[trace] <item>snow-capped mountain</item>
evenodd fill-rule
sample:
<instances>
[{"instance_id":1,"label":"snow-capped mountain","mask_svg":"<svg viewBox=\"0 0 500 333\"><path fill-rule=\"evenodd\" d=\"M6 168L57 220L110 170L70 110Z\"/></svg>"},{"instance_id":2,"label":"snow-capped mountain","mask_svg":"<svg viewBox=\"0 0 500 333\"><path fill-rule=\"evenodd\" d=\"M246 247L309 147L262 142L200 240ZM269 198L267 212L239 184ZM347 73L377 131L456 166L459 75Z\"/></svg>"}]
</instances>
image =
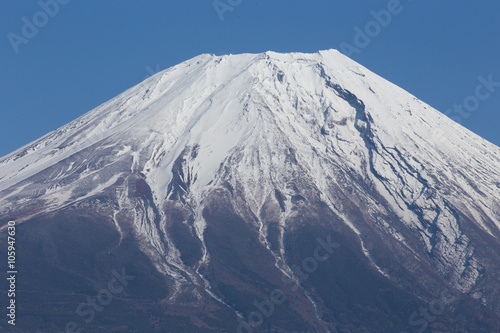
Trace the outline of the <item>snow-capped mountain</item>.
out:
<instances>
[{"instance_id":1,"label":"snow-capped mountain","mask_svg":"<svg viewBox=\"0 0 500 333\"><path fill-rule=\"evenodd\" d=\"M32 317L28 322L55 331L69 320L90 331L149 332L398 332L432 328L437 332L492 332L500 328L500 148L458 125L428 105L336 51L330 50L313 54L272 52L222 56L203 54L157 74L65 126L0 159L0 220L4 233L9 219L18 223L19 241L30 245L18 252L28 281L36 281L21 294ZM138 278L92 320L75 310L85 297L94 295L110 280L111 270L124 267ZM430 319L417 311L438 299L444 291L454 296ZM50 290L44 310L62 314L61 319L46 319L36 300Z\"/></svg>"}]
</instances>

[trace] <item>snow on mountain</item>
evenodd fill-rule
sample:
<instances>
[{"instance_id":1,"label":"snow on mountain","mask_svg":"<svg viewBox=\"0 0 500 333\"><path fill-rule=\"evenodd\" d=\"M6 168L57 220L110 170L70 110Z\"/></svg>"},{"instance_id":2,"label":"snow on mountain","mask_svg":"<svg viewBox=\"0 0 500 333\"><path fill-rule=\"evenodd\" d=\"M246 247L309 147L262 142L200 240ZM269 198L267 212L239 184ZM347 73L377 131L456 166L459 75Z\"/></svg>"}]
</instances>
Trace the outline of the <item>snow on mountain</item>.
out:
<instances>
[{"instance_id":1,"label":"snow on mountain","mask_svg":"<svg viewBox=\"0 0 500 333\"><path fill-rule=\"evenodd\" d=\"M190 189L195 194L205 189L226 157L242 147L270 145L269 153L280 154L280 144L292 146L315 175L315 184L321 184L327 170L322 170L320 159L339 162L372 179L377 187L401 214L405 213L406 205L419 200L434 180L450 180L453 185L449 197L466 195L481 213L486 213L497 223L493 226L478 221L490 234L498 232L498 186L491 181L500 179L500 157L498 148L475 135L401 89L386 81L334 50L311 54L279 54L273 52L226 56L202 55L159 73L74 121L0 160L0 191L21 183L24 188L29 177L98 142L111 140L116 157L113 162L133 157L131 172L143 172L154 186L154 194L159 201L166 199L165 190L173 174L158 171L171 170L174 160L186 146L197 147L197 156L191 172L197 180ZM367 107L359 113L331 86L356 95ZM264 165L275 173L271 179L279 183L279 156ZM366 130L368 125L375 146L367 148L360 130ZM72 166L54 178L61 179L73 174L76 169ZM447 130L446 136L434 139L435 131ZM482 215L471 209L471 217ZM401 158L408 165L396 165ZM468 184L467 179L477 180L476 184ZM484 198L477 198L477 193L482 193ZM392 167L398 169L398 174L394 174ZM380 182L379 177L385 178L387 182ZM74 199L70 196L57 200Z\"/></svg>"},{"instance_id":2,"label":"snow on mountain","mask_svg":"<svg viewBox=\"0 0 500 333\"><path fill-rule=\"evenodd\" d=\"M486 265L480 239L498 245L500 240L500 149L454 122L420 100L334 50L311 54L298 53L282 54L273 52L220 56L204 54L158 73L63 127L0 159L0 214L22 221L88 200L106 192L117 197L117 205L112 209L115 226L120 230L119 213L138 204L130 198L127 178L133 175L143 178L150 188L154 205L135 209L135 232L145 238L151 248L143 250L156 259L155 251L168 259L156 267L180 281L195 280L198 272L185 267L165 228L152 223L155 219L168 220L163 208L167 202L177 202L192 211L197 236L202 244L204 256L199 267L210 258L204 239L206 220L202 217L208 195L223 187L236 191L234 205L245 221L254 220L258 229L260 242L272 253L278 267L286 274L294 274L288 267L284 248L273 250L269 240L270 225L261 217L276 194L282 210L278 218L283 229L293 227L288 222L297 217L297 205L322 201L355 234L362 252L378 272L390 280L396 274L379 255L373 253L373 241L367 234L374 233L397 243L417 262L429 261L437 272L455 288L500 311L492 300L499 293L480 284Z\"/></svg>"}]
</instances>

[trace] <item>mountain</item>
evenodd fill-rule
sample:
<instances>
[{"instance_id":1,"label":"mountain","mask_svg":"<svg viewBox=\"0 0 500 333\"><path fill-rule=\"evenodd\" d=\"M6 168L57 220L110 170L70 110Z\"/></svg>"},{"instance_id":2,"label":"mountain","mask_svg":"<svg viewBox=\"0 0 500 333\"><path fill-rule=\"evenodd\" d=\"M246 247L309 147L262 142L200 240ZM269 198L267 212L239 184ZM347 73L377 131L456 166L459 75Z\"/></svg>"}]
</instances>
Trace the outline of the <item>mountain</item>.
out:
<instances>
[{"instance_id":1,"label":"mountain","mask_svg":"<svg viewBox=\"0 0 500 333\"><path fill-rule=\"evenodd\" d=\"M4 320L0 327L11 332L431 332L497 332L500 326L500 148L460 126L428 105L336 51L331 49L313 54L272 52L221 56L204 54L158 73L65 126L0 159L0 214L1 248L6 259L8 220L16 222L17 308L15 329ZM6 288L1 289L1 300L8 300Z\"/></svg>"}]
</instances>

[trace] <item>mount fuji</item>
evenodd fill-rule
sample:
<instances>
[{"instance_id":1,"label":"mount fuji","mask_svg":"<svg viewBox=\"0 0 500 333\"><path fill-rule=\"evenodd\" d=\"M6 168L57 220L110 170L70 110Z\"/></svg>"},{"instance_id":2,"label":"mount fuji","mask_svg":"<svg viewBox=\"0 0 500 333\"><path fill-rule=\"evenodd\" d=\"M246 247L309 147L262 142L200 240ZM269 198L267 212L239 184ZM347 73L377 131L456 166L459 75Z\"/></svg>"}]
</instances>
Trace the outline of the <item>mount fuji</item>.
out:
<instances>
[{"instance_id":1,"label":"mount fuji","mask_svg":"<svg viewBox=\"0 0 500 333\"><path fill-rule=\"evenodd\" d=\"M500 148L479 137L415 97L332 49L312 54L275 52L219 56L204 54L156 74L68 124L0 159L0 247L6 258L8 221L16 222L17 266L17 315L15 328L3 320L0 325L4 331L24 332L500 332ZM7 289L1 288L0 299L7 300Z\"/></svg>"}]
</instances>

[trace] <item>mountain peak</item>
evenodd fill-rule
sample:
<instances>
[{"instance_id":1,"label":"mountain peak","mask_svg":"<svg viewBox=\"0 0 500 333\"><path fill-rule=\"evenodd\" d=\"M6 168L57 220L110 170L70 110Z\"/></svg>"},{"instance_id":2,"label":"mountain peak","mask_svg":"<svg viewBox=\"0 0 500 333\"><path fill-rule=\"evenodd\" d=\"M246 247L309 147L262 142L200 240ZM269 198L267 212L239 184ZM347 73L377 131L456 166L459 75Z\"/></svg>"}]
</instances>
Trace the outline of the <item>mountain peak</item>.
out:
<instances>
[{"instance_id":1,"label":"mountain peak","mask_svg":"<svg viewBox=\"0 0 500 333\"><path fill-rule=\"evenodd\" d=\"M499 272L500 268L487 253L500 247L500 206L497 183L500 178L500 149L455 123L420 100L332 49L313 53L262 53L219 56L204 54L160 72L59 129L0 159L0 214L24 223L74 209L110 222L119 234L118 249L127 238L145 253L158 272L171 279L169 301L175 302L176 297L208 298L237 314L246 307L229 295L243 284L256 295L255 286L233 273L246 268L271 285L278 285L281 277L298 279L288 261L310 255L297 247L303 236L313 240L327 232L338 236L349 250L343 254L366 269L365 274L381 282L379 287L403 296L401 281L420 269L425 278L409 284L416 300L435 292L435 285L446 285L497 312L498 287L484 275L489 269ZM318 314L320 309L334 318L329 296L305 292L298 298L308 306L299 316L319 330L335 326ZM264 270L239 245L257 249L266 265ZM225 286L211 274L221 269L219 277L232 276ZM221 245L237 239L235 253ZM226 273L223 263L241 265Z\"/></svg>"},{"instance_id":2,"label":"mountain peak","mask_svg":"<svg viewBox=\"0 0 500 333\"><path fill-rule=\"evenodd\" d=\"M278 53L270 51L264 53L217 56L204 54L165 70L137 85L65 126L0 160L0 191L25 180L48 167L92 146L113 145L113 153L118 159L135 156L130 170L153 176L153 170L169 170L185 146L199 147L199 155L207 158L199 163L205 177L198 175L207 185L223 161L231 154L250 145L268 145L269 133L282 136L275 139L285 145L291 145L305 160L314 151L322 158L343 157L348 166L363 174L370 174L368 159L377 159L388 148L410 153L430 163L442 163L442 159L467 154L477 160L487 155L498 163L497 148L456 124L410 94L379 77L335 50L327 50L314 53ZM449 138L433 140L434 133L445 129ZM167 177L162 181L155 179L164 190L171 177ZM426 147L433 152L428 154L418 147ZM357 158L352 158L352 152L357 152ZM464 146L471 146L471 150L464 150ZM164 199L165 193L157 194Z\"/></svg>"}]
</instances>

